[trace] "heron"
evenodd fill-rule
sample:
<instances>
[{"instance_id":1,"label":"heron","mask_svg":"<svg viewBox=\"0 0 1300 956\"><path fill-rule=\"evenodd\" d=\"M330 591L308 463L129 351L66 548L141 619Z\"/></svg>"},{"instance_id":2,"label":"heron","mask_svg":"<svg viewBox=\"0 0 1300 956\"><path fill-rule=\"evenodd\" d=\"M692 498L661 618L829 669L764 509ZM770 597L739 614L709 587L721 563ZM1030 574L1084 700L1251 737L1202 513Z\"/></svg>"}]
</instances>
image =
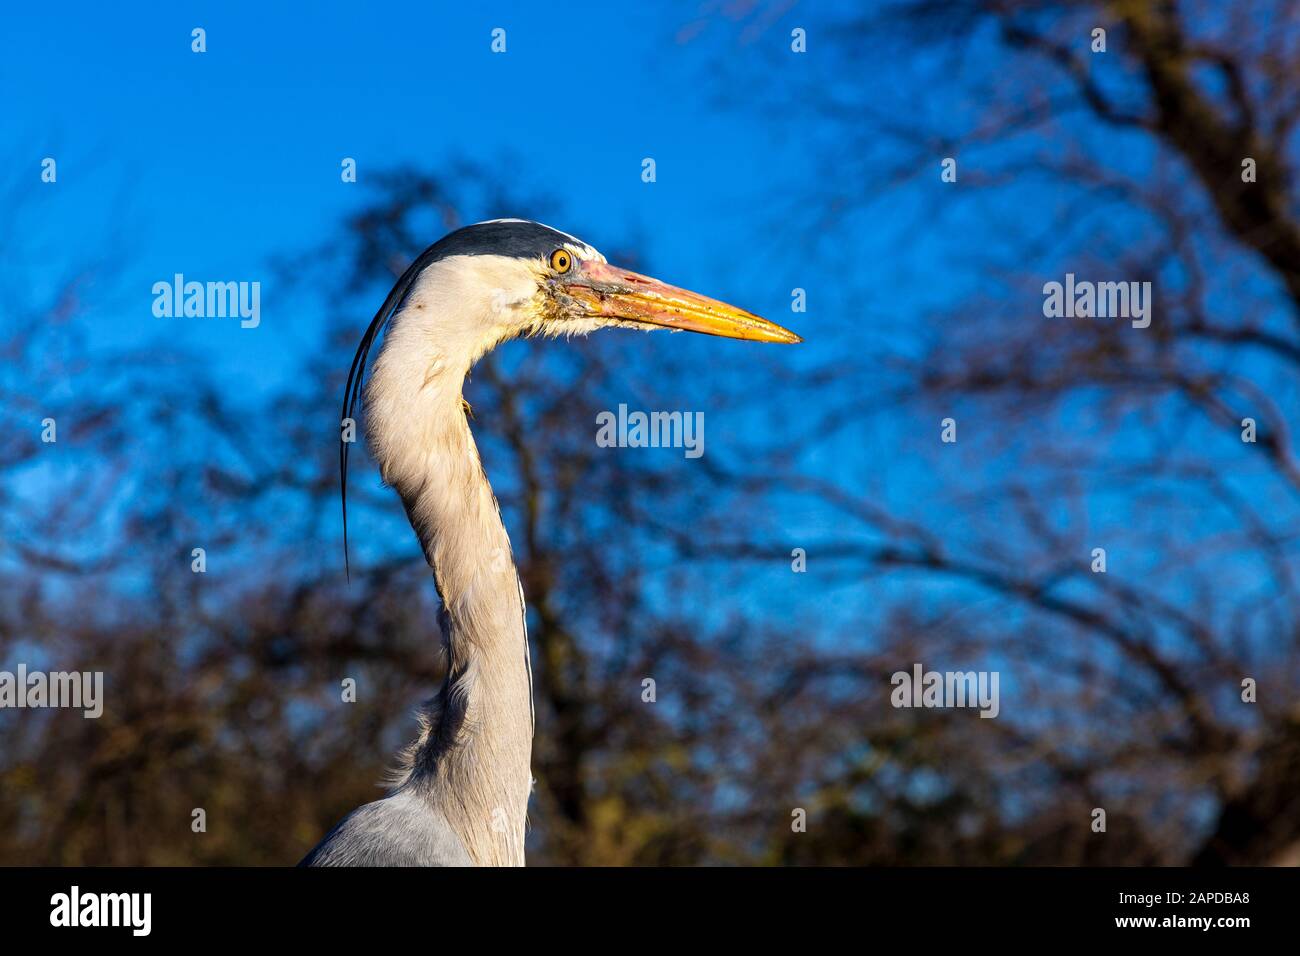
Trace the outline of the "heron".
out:
<instances>
[{"instance_id":1,"label":"heron","mask_svg":"<svg viewBox=\"0 0 1300 956\"><path fill-rule=\"evenodd\" d=\"M500 511L477 452L461 390L474 363L503 341L527 336L572 336L610 327L685 330L738 339L783 343L802 341L795 333L750 312L608 263L595 248L569 234L527 219L498 219L459 228L425 249L400 276L360 340L345 387L342 419L351 423L361 397L366 441L385 483L397 492L432 572L440 604L438 615L447 674L436 696L420 710L418 739L402 753L386 796L351 811L303 860L301 866L523 865L535 719L524 594ZM345 565L347 549L346 487L349 441L340 446ZM368 352L382 332L383 343L367 378Z\"/></svg>"}]
</instances>

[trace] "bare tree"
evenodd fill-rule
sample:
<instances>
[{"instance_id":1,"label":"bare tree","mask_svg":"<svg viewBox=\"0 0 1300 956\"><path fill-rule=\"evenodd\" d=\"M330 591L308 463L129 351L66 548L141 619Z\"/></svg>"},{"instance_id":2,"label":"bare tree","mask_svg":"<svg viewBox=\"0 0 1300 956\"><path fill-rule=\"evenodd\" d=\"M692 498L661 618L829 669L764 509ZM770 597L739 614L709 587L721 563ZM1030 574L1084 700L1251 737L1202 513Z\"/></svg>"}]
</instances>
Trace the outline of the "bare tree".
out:
<instances>
[{"instance_id":1,"label":"bare tree","mask_svg":"<svg viewBox=\"0 0 1300 956\"><path fill-rule=\"evenodd\" d=\"M968 654L1001 661L1017 676L1017 705L968 753L1008 767L1024 823L1007 827L1050 862L1099 859L1088 846L1087 808L1102 806L1140 823L1145 855L1164 862L1294 863L1300 839L1300 623L1295 614L1300 481L1293 436L1300 380L1300 206L1296 193L1300 17L1291 3L973 1L944 3L906 1L843 17L802 9L788 16L815 36L806 84L772 85L843 134L826 153L840 180L876 184L859 197L815 183L793 193L792 213L812 231L843 239L860 211L903 220L900 235L929 238L951 286L978 290L879 333L879 345L860 361L827 368L827 379L858 383L867 400L826 409L805 441L843 450L867 416L908 422L912 435L890 445L896 476L912 454L926 462L927 474L912 476L912 507L895 497L871 504L839 477L807 472L790 487L838 510L846 524L809 548L838 561L842 575L864 574L874 592L936 609L919 623L932 658ZM1153 283L1154 319L1146 329L1121 319L1045 317L1045 282L1080 278ZM868 51L893 50L891 84L865 75ZM948 416L960 424L960 442L940 446L937 423ZM741 28L749 36L770 8L760 4ZM1242 701L1246 680L1259 682L1258 702ZM1106 574L1094 573L1097 547L1109 554ZM955 161L956 182L941 179L944 160ZM896 280L895 296L916 296Z\"/></svg>"}]
</instances>

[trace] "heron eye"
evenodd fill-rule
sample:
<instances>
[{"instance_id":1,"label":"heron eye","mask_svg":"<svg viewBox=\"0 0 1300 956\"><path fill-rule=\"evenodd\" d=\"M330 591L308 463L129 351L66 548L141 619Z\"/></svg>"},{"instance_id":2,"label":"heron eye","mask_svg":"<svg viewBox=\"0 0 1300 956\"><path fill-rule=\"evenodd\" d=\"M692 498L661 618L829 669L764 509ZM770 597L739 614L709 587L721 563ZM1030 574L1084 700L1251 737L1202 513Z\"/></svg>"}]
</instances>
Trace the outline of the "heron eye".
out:
<instances>
[{"instance_id":1,"label":"heron eye","mask_svg":"<svg viewBox=\"0 0 1300 956\"><path fill-rule=\"evenodd\" d=\"M557 249L550 255L550 266L556 273L563 274L568 272L571 268L573 259L571 253L565 249Z\"/></svg>"}]
</instances>

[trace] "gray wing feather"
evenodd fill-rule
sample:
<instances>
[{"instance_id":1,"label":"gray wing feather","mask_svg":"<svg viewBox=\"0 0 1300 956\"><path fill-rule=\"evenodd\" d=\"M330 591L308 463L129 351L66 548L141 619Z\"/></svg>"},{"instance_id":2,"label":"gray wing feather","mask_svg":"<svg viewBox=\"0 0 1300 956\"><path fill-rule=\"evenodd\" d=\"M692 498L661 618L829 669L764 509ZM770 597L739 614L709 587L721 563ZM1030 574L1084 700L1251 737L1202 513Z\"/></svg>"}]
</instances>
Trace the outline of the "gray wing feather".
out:
<instances>
[{"instance_id":1,"label":"gray wing feather","mask_svg":"<svg viewBox=\"0 0 1300 956\"><path fill-rule=\"evenodd\" d=\"M417 794L402 789L388 797L359 807L345 818L300 862L299 866L365 866L388 867L415 866L469 866L473 864L465 848L444 817Z\"/></svg>"}]
</instances>

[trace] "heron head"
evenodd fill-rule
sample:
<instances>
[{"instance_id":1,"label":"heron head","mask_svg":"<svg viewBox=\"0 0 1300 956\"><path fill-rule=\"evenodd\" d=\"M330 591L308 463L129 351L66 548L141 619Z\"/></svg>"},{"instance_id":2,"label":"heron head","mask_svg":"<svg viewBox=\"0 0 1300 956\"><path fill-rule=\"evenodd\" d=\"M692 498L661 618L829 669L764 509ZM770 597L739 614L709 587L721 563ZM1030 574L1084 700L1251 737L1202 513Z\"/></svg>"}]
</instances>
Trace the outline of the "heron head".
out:
<instances>
[{"instance_id":1,"label":"heron head","mask_svg":"<svg viewBox=\"0 0 1300 956\"><path fill-rule=\"evenodd\" d=\"M504 339L527 335L573 335L608 327L684 330L732 338L784 343L801 342L797 335L748 311L608 263L596 249L573 236L533 221L496 220L465 227L440 240L420 258L428 258L411 286L408 307L428 298L428 320L441 336L459 336L475 357Z\"/></svg>"}]
</instances>

